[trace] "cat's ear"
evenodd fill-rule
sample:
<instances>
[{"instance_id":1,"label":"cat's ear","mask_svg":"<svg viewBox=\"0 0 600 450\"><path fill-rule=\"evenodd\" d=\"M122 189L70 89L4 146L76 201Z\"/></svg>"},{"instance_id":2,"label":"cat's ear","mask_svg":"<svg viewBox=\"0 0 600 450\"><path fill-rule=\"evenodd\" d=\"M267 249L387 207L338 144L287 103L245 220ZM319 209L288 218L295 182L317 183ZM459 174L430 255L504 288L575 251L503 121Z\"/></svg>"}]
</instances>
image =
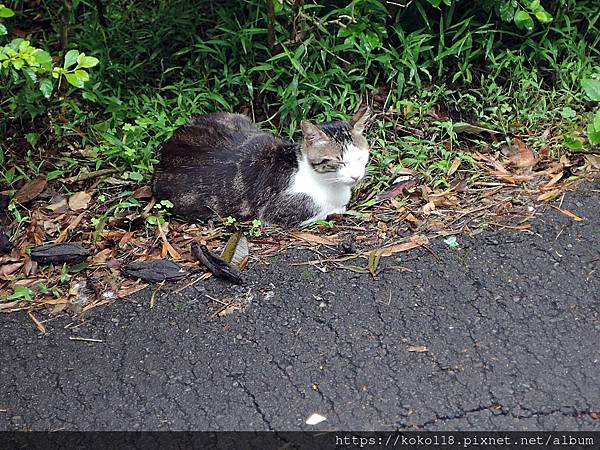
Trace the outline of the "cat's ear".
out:
<instances>
[{"instance_id":1,"label":"cat's ear","mask_svg":"<svg viewBox=\"0 0 600 450\"><path fill-rule=\"evenodd\" d=\"M312 146L319 143L325 143L329 141L329 137L317 126L306 120L302 120L300 125L303 134L304 140L307 146Z\"/></svg>"},{"instance_id":2,"label":"cat's ear","mask_svg":"<svg viewBox=\"0 0 600 450\"><path fill-rule=\"evenodd\" d=\"M349 122L350 126L358 133L362 134L366 126L366 125L372 114L371 110L368 106L360 109L354 115Z\"/></svg>"}]
</instances>

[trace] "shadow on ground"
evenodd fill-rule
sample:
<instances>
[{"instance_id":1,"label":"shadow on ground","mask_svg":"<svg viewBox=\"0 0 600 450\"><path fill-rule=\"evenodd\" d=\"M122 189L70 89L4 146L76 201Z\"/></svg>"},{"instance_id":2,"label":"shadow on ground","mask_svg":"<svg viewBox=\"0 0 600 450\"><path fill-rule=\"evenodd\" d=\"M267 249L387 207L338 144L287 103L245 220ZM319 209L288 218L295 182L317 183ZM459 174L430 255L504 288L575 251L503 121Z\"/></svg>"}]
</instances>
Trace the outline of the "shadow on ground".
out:
<instances>
[{"instance_id":1,"label":"shadow on ground","mask_svg":"<svg viewBox=\"0 0 600 450\"><path fill-rule=\"evenodd\" d=\"M570 429L600 430L600 383L600 246L599 181L567 196L563 207L584 218L580 223L549 207L534 223L535 234L511 231L490 232L471 238L459 237L460 248L452 251L440 239L431 246L434 254L416 250L385 262L410 268L409 273L387 272L376 279L342 270L324 274L309 266L292 267L288 263L308 259L306 254L289 253L268 265L256 265L245 273L249 285L235 288L213 279L178 293L157 292L155 308L149 309L150 290L126 303L99 310L80 324L63 317L46 323L50 334L41 337L25 314L2 315L0 367L0 429L169 430L179 429L250 430L345 429L513 430ZM246 294L249 290L253 301L246 312L208 320L218 305L207 299ZM306 418L317 412L328 419L315 426L305 425ZM97 339L102 342L71 341L72 337Z\"/></svg>"}]
</instances>

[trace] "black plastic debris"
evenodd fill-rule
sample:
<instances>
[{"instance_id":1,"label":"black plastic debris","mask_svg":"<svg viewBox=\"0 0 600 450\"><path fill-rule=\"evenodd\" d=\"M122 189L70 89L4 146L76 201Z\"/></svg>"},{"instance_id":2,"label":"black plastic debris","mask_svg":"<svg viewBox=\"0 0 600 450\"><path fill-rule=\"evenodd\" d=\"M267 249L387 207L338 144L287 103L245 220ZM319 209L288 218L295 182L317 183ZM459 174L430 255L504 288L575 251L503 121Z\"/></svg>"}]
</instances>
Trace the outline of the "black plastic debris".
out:
<instances>
[{"instance_id":1,"label":"black plastic debris","mask_svg":"<svg viewBox=\"0 0 600 450\"><path fill-rule=\"evenodd\" d=\"M78 243L49 243L31 249L30 255L33 260L43 264L61 264L65 263L70 264L75 264L84 261L90 254L88 250Z\"/></svg>"},{"instance_id":2,"label":"black plastic debris","mask_svg":"<svg viewBox=\"0 0 600 450\"><path fill-rule=\"evenodd\" d=\"M145 281L153 283L157 283L165 281L170 282L175 282L181 280L187 276L187 274L179 264L169 260L146 260L133 262L123 267L122 270L123 274L132 278L139 278Z\"/></svg>"},{"instance_id":3,"label":"black plastic debris","mask_svg":"<svg viewBox=\"0 0 600 450\"><path fill-rule=\"evenodd\" d=\"M207 247L196 242L191 243L191 254L197 259L212 273L217 277L230 281L234 283L241 284L242 281L239 269L217 256L210 253Z\"/></svg>"}]
</instances>

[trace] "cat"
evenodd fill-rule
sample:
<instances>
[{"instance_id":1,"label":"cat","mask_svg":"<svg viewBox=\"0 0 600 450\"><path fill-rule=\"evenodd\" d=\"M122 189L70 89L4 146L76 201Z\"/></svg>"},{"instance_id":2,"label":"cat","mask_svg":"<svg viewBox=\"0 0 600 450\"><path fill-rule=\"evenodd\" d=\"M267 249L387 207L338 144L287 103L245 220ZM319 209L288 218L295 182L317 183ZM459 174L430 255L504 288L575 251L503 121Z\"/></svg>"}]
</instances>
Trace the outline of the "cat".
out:
<instances>
[{"instance_id":1,"label":"cat","mask_svg":"<svg viewBox=\"0 0 600 450\"><path fill-rule=\"evenodd\" d=\"M363 134L371 113L369 108L363 108L348 121L334 121L316 125L306 120L301 121L302 140L295 142L289 142L262 131L246 116L232 113L218 112L192 118L188 123L177 130L169 141L163 146L153 181L153 192L157 200L167 199L173 203L172 213L187 219L203 219L232 217L239 220L259 219L263 225L278 225L289 228L303 226L333 214L343 214L350 200L352 187L365 176L369 153L369 146Z\"/></svg>"}]
</instances>

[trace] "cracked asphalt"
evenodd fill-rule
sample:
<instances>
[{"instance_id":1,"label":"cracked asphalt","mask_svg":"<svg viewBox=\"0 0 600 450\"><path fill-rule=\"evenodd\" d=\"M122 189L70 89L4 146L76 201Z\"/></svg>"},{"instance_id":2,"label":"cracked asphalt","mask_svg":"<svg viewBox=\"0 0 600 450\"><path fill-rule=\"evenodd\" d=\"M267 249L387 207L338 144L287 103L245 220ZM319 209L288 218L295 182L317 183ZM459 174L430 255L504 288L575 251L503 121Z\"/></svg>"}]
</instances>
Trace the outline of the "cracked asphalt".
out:
<instances>
[{"instance_id":1,"label":"cracked asphalt","mask_svg":"<svg viewBox=\"0 0 600 450\"><path fill-rule=\"evenodd\" d=\"M600 213L600 184L597 180L568 195L562 206L585 219L579 223L550 207L534 221L534 234L505 230L458 238L460 249L452 250L439 239L431 244L432 253L420 249L385 259L386 264L408 267L409 272L384 272L376 281L367 275L340 270L323 274L315 268L288 264L306 260L309 255L292 252L246 270L247 287L234 287L212 279L178 293L158 291L155 308L149 309L150 290L128 301L98 310L81 322L64 317L47 321L48 335L41 335L24 313L1 316L0 389L0 430L313 430L336 429L369 430L421 429L436 430L600 430ZM208 320L219 305L208 299L247 294L250 289L251 303L246 312ZM327 419L315 426L304 423L313 412ZM75 340L71 337L100 340L96 342Z\"/></svg>"}]
</instances>

